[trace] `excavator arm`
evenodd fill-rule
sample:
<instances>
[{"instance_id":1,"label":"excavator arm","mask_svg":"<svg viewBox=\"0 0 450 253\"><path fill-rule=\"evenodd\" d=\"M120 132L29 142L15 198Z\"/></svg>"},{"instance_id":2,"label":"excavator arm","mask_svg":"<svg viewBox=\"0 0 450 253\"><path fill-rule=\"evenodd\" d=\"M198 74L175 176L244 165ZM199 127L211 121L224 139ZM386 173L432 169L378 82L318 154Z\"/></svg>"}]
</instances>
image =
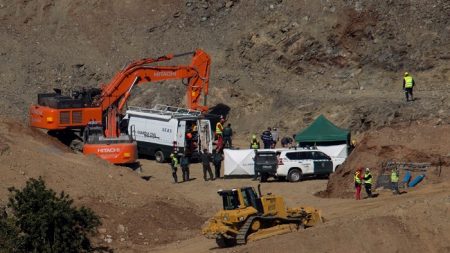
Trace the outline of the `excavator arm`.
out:
<instances>
[{"instance_id":1,"label":"excavator arm","mask_svg":"<svg viewBox=\"0 0 450 253\"><path fill-rule=\"evenodd\" d=\"M116 136L120 134L117 129L117 117L125 105L131 93L133 87L143 83L177 79L186 80L186 97L187 107L194 110L207 111L206 101L208 93L209 79L211 59L208 54L200 49L195 50L197 51L176 55L168 55L156 58L148 58L133 62L128 65L115 75L111 82L101 87L100 95L96 96L91 103L86 103L80 99L72 98L55 93L38 94L38 104L30 106L30 125L34 127L50 130L82 129L92 120L99 122L105 122L107 131L104 133L108 137ZM169 66L158 66L165 62L185 55L192 55L192 60L189 65Z\"/></svg>"},{"instance_id":2,"label":"excavator arm","mask_svg":"<svg viewBox=\"0 0 450 253\"><path fill-rule=\"evenodd\" d=\"M116 75L112 82L103 88L102 94L96 103L101 106L106 115L107 122L105 132L105 137L116 137L120 135L118 124L118 118L129 97L134 86L145 83L179 79L183 80L187 79L186 95L187 107L194 110L207 111L206 101L208 89L210 58L204 51L197 50L194 55L191 65L187 66L149 66L149 64L173 59L174 57L183 56L191 53L174 56L171 55L160 57L156 59L144 59L133 63L129 65ZM202 92L204 96L204 105L200 104Z\"/></svg>"},{"instance_id":3,"label":"excavator arm","mask_svg":"<svg viewBox=\"0 0 450 253\"><path fill-rule=\"evenodd\" d=\"M195 52L178 55L169 55L153 59L150 58L137 61L130 64L117 74L109 84L103 87L101 96L95 102L97 106L101 106L103 110L117 104L118 110L122 109L128 98L133 87L147 82L157 82L167 80L184 79L188 79L186 92L187 106L191 109L205 111L209 108L206 107L206 97L208 93L209 77L209 70L211 61L209 56L203 51L198 48ZM193 58L191 64L187 66L148 66L151 64L159 62L172 60L173 58L187 55L188 54L193 54ZM204 98L203 105L200 104L201 96L203 92Z\"/></svg>"}]
</instances>

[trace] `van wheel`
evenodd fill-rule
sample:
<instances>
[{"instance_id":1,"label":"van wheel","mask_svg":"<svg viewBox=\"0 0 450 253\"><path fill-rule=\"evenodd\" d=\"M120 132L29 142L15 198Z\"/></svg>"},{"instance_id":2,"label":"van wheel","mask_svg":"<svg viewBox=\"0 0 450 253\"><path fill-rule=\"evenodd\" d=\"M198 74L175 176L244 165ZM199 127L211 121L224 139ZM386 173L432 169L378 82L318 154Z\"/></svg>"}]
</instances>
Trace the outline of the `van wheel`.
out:
<instances>
[{"instance_id":1,"label":"van wheel","mask_svg":"<svg viewBox=\"0 0 450 253\"><path fill-rule=\"evenodd\" d=\"M302 177L302 173L300 169L291 169L288 174L287 178L289 182L296 182L300 181Z\"/></svg>"},{"instance_id":2,"label":"van wheel","mask_svg":"<svg viewBox=\"0 0 450 253\"><path fill-rule=\"evenodd\" d=\"M155 152L155 158L156 162L161 163L163 163L165 161L165 157L163 152L162 151L159 151Z\"/></svg>"}]
</instances>

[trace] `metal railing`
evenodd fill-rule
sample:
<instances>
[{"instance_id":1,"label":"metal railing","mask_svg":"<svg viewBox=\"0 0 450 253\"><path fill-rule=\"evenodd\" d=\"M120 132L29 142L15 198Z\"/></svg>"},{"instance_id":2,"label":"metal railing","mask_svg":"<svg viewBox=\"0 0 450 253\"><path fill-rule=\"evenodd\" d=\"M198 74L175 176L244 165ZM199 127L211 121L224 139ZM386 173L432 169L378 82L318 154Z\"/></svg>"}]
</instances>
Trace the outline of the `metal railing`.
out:
<instances>
[{"instance_id":1,"label":"metal railing","mask_svg":"<svg viewBox=\"0 0 450 253\"><path fill-rule=\"evenodd\" d=\"M150 113L162 115L181 116L199 116L203 113L201 111L178 107L177 107L158 104L151 108L146 108L142 107L130 106L129 105L128 110L146 113Z\"/></svg>"}]
</instances>

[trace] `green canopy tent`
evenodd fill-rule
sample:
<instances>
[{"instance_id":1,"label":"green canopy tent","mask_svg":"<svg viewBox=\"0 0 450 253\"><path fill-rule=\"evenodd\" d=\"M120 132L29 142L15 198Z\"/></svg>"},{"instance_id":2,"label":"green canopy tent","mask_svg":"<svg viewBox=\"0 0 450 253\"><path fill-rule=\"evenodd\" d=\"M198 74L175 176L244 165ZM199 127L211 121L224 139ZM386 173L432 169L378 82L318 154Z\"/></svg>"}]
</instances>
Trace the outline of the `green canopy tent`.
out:
<instances>
[{"instance_id":1,"label":"green canopy tent","mask_svg":"<svg viewBox=\"0 0 450 253\"><path fill-rule=\"evenodd\" d=\"M308 146L313 146L317 145L326 146L342 144L350 144L350 131L346 129L340 128L335 125L331 122L324 116L320 115L312 124L302 131L296 134L295 140L301 147Z\"/></svg>"}]
</instances>

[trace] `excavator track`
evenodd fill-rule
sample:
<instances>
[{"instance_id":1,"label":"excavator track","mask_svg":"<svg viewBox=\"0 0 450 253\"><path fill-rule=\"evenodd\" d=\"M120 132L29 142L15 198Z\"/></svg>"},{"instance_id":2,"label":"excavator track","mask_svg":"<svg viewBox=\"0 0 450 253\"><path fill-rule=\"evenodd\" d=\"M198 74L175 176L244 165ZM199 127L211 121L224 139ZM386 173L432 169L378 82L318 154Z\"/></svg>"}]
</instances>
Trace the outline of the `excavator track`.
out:
<instances>
[{"instance_id":1,"label":"excavator track","mask_svg":"<svg viewBox=\"0 0 450 253\"><path fill-rule=\"evenodd\" d=\"M239 232L236 237L236 242L238 245L245 244L246 244L246 242L247 236L254 219L258 218L258 216L253 216L249 218L248 218L244 224L240 229Z\"/></svg>"}]
</instances>

